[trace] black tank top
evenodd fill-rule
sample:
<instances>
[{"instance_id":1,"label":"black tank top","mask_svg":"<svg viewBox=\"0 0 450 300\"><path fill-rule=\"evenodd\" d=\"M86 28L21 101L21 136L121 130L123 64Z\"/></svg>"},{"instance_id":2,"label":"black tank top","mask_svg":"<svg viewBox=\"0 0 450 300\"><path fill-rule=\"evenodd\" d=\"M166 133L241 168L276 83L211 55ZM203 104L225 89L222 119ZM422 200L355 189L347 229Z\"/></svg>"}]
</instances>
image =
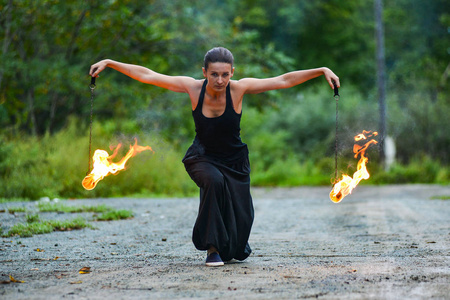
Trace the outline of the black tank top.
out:
<instances>
[{"instance_id":1,"label":"black tank top","mask_svg":"<svg viewBox=\"0 0 450 300\"><path fill-rule=\"evenodd\" d=\"M209 118L203 115L202 110L207 82L207 80L205 80L202 87L197 106L193 112L192 111L196 129L196 135L195 139L204 149L204 154L215 158L226 159L238 156L239 152L247 148L245 143L243 143L240 137L240 126L241 114L236 113L233 106L230 90L230 82L226 89L226 107L224 113L217 117Z\"/></svg>"}]
</instances>

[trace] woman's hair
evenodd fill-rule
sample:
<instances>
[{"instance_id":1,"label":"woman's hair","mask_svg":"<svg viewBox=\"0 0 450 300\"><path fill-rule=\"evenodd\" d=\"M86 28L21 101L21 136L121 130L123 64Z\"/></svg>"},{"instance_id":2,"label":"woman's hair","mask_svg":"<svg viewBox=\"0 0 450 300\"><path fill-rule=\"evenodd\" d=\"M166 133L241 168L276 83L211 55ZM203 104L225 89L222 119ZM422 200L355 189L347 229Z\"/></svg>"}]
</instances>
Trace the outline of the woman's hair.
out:
<instances>
[{"instance_id":1,"label":"woman's hair","mask_svg":"<svg viewBox=\"0 0 450 300\"><path fill-rule=\"evenodd\" d=\"M228 63L233 67L234 59L232 53L227 49L223 47L215 47L207 52L205 55L204 60L204 66L205 70L207 70L209 65L209 63L213 63L217 62Z\"/></svg>"}]
</instances>

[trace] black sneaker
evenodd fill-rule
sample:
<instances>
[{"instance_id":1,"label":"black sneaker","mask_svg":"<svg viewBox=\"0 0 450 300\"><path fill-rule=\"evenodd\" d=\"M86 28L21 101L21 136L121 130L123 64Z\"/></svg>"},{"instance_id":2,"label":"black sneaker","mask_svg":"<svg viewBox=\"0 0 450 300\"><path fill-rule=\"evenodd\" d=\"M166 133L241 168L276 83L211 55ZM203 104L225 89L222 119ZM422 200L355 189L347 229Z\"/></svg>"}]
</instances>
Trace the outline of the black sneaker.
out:
<instances>
[{"instance_id":1,"label":"black sneaker","mask_svg":"<svg viewBox=\"0 0 450 300\"><path fill-rule=\"evenodd\" d=\"M223 266L224 264L220 256L217 252L212 252L214 253L209 254L206 259L206 266L212 267Z\"/></svg>"}]
</instances>

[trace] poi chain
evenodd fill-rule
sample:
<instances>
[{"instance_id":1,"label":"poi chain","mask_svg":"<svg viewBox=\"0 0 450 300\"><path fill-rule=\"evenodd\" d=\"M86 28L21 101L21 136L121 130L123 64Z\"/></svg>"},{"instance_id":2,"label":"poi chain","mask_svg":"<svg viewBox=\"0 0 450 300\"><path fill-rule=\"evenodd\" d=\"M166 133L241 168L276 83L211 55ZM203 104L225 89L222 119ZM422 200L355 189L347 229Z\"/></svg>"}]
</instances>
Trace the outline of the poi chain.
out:
<instances>
[{"instance_id":1,"label":"poi chain","mask_svg":"<svg viewBox=\"0 0 450 300\"><path fill-rule=\"evenodd\" d=\"M335 183L336 183L338 178L337 175L338 161L337 163L338 151L338 101L340 97L339 94L338 88L335 82L333 80L334 90L334 97L336 101L336 109L335 134Z\"/></svg>"},{"instance_id":2,"label":"poi chain","mask_svg":"<svg viewBox=\"0 0 450 300\"><path fill-rule=\"evenodd\" d=\"M91 158L91 148L92 132L93 114L93 107L94 97L95 81L96 78L95 77L91 77L91 83L89 86L91 93L91 101L90 120L90 126L89 143L89 147L88 166L88 170L86 174L89 174L91 170L90 164Z\"/></svg>"}]
</instances>

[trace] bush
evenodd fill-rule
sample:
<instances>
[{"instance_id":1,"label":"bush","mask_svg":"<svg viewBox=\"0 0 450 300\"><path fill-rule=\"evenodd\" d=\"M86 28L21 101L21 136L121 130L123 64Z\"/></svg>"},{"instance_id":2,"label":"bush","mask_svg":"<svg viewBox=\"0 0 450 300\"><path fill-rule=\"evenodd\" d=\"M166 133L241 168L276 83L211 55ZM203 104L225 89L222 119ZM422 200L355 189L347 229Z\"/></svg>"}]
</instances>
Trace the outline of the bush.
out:
<instances>
[{"instance_id":1,"label":"bush","mask_svg":"<svg viewBox=\"0 0 450 300\"><path fill-rule=\"evenodd\" d=\"M0 201L9 198L37 199L42 197L59 198L79 198L164 195L169 196L190 196L198 193L198 188L188 176L181 161L185 151L189 145L186 119L178 120L181 112L175 109L170 115L161 114L151 122L168 119L161 130L155 134L157 124L142 121L150 115L143 113L141 118L121 120L97 121L93 123L91 156L96 148L104 149L111 153L110 146L116 146L120 141L124 145L118 154L118 158L123 156L137 137L140 145L150 145L155 152L146 151L130 159L125 170L114 176L106 176L93 191L85 191L80 184L88 169L89 127L74 118L68 119L66 127L55 134L41 137L21 136L10 138L0 135ZM285 186L306 185L329 185L334 179L335 102L328 88L300 90L295 88L270 94L267 99L256 94L248 98L264 102L264 107L246 104L243 110L242 126L242 138L249 146L252 171L252 184L257 185ZM445 117L449 106L440 109L443 99L439 98L436 103L421 103L425 107L413 105L419 100L416 95L411 103L392 97L388 127L396 140L399 161L388 173L382 169L376 147L369 149L369 168L372 178L364 183L435 183L448 184L450 180L448 160L445 150L449 140L444 127L450 119ZM364 130L377 130L377 104L373 95L367 98L350 86L340 92L343 99L339 103L339 176L343 173L354 174L357 162L352 156L353 136ZM428 112L439 117L435 119L428 117ZM172 139L162 137L174 132ZM427 153L423 157L416 153ZM139 128L147 128L146 132Z\"/></svg>"},{"instance_id":2,"label":"bush","mask_svg":"<svg viewBox=\"0 0 450 300\"><path fill-rule=\"evenodd\" d=\"M404 183L440 183L444 184L449 182L449 167L442 167L440 163L426 156L423 157L413 159L409 164L405 165L399 164L400 163L395 164L387 171L382 170L378 172L373 176L372 181L374 183L403 184Z\"/></svg>"},{"instance_id":3,"label":"bush","mask_svg":"<svg viewBox=\"0 0 450 300\"><path fill-rule=\"evenodd\" d=\"M127 169L114 176L110 175L101 181L93 191L85 191L80 183L86 174L88 163L88 150L89 142L87 134L79 135L83 131L88 132L73 118L65 129L52 136L47 135L41 138L37 138L26 136L10 140L2 139L3 144L0 150L0 197L7 198L19 198L38 199L42 197L59 198L101 197L160 194L169 195L191 195L197 190L196 185L192 183L181 162L183 154L176 152L161 138L147 133L137 132L139 145L150 145L156 152L146 151L130 159L127 164ZM113 124L109 123L106 128L96 122L93 128L92 154L96 148L106 149L111 155L109 144L117 145L120 141L124 144L118 155L119 159L128 151L130 144L134 144L134 137L127 137L115 131ZM113 141L110 136L115 136Z\"/></svg>"}]
</instances>

